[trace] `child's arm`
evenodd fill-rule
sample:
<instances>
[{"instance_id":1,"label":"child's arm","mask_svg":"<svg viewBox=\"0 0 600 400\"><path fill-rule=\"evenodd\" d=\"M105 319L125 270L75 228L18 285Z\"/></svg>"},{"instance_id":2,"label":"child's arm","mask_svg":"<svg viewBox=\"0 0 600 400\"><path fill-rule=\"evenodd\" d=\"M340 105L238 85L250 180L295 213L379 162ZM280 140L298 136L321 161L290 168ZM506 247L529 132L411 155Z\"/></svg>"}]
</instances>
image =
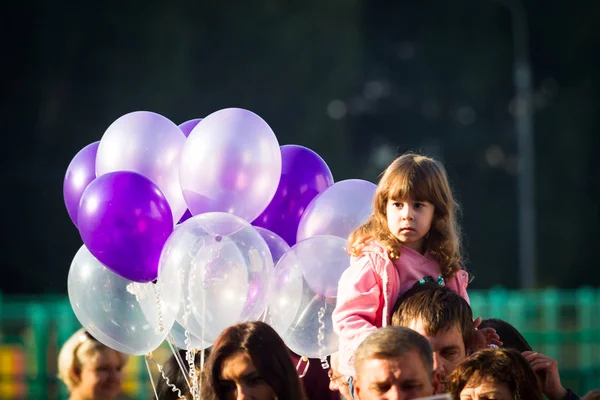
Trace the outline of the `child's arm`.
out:
<instances>
[{"instance_id":1,"label":"child's arm","mask_svg":"<svg viewBox=\"0 0 600 400\"><path fill-rule=\"evenodd\" d=\"M332 316L334 330L339 337L339 372L346 376L354 376L355 372L353 365L354 354L359 345L367 336L378 328L377 315L381 314L380 307L380 297L381 291L378 277L372 267L370 257L362 257L357 260L353 260L352 264L344 273L339 281L338 288L337 304Z\"/></svg>"},{"instance_id":2,"label":"child's arm","mask_svg":"<svg viewBox=\"0 0 600 400\"><path fill-rule=\"evenodd\" d=\"M361 257L344 272L338 284L337 304L332 316L334 331L341 337L354 340L357 336L364 337L377 329L376 322L378 311L381 315L381 306L380 302L381 290L376 274L371 265L370 257Z\"/></svg>"}]
</instances>

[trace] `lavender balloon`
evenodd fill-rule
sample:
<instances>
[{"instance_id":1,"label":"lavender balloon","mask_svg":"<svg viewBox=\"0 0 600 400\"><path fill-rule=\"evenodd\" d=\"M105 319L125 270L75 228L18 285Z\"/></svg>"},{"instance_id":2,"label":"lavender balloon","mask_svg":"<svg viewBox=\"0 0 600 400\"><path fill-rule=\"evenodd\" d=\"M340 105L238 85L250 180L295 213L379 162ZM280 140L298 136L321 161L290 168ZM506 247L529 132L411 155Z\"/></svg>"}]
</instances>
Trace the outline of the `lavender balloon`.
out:
<instances>
[{"instance_id":1,"label":"lavender balloon","mask_svg":"<svg viewBox=\"0 0 600 400\"><path fill-rule=\"evenodd\" d=\"M316 236L297 243L280 259L275 268L274 283L269 302L270 322L289 348L297 354L313 358L320 358L331 354L338 349L338 339L333 330L332 313L336 306L337 286L342 273L350 265L350 258L345 249L346 241L342 238L331 236Z\"/></svg>"},{"instance_id":2,"label":"lavender balloon","mask_svg":"<svg viewBox=\"0 0 600 400\"><path fill-rule=\"evenodd\" d=\"M79 151L72 160L69 165L66 172L63 184L63 195L67 212L73 222L77 227L77 218L80 200L84 191L91 182L96 178L95 167L97 150L100 142L98 141L88 145Z\"/></svg>"},{"instance_id":3,"label":"lavender balloon","mask_svg":"<svg viewBox=\"0 0 600 400\"><path fill-rule=\"evenodd\" d=\"M367 181L358 179L339 181L314 198L305 211L299 224L297 235L297 241L318 235L332 235L347 239L349 235L373 214L373 201L377 185Z\"/></svg>"},{"instance_id":4,"label":"lavender balloon","mask_svg":"<svg viewBox=\"0 0 600 400\"><path fill-rule=\"evenodd\" d=\"M191 131L195 128L200 121L202 121L202 118L195 118L197 119L192 119L184 122L179 125L180 130L183 132L186 137L186 138L190 135Z\"/></svg>"},{"instance_id":5,"label":"lavender balloon","mask_svg":"<svg viewBox=\"0 0 600 400\"><path fill-rule=\"evenodd\" d=\"M282 172L276 194L266 210L254 221L253 225L263 227L278 234L291 246L295 244L298 226L303 213L312 199L329 187L333 185L334 181L330 169L322 158L315 152L305 147L296 145L281 146Z\"/></svg>"},{"instance_id":6,"label":"lavender balloon","mask_svg":"<svg viewBox=\"0 0 600 400\"><path fill-rule=\"evenodd\" d=\"M268 247L272 257L274 265L278 262L281 257L290 249L290 246L279 236L273 232L267 229L255 226L255 228L259 233L265 241Z\"/></svg>"},{"instance_id":7,"label":"lavender balloon","mask_svg":"<svg viewBox=\"0 0 600 400\"><path fill-rule=\"evenodd\" d=\"M78 226L83 241L91 253L105 266L126 279L138 282L150 282L158 277L158 264L163 245L173 230L172 214L165 196L151 180L137 173L128 171L119 171L103 175L94 180L83 193L78 214Z\"/></svg>"},{"instance_id":8,"label":"lavender balloon","mask_svg":"<svg viewBox=\"0 0 600 400\"><path fill-rule=\"evenodd\" d=\"M179 220L187 209L179 183L179 169L181 152L186 141L186 137L178 126L164 116L152 112L142 111L137 111L122 116L112 123L105 132L100 142L96 162L96 171L98 176L111 172L124 170L137 172L152 180L164 194L169 203L173 216L173 225Z\"/></svg>"},{"instance_id":9,"label":"lavender balloon","mask_svg":"<svg viewBox=\"0 0 600 400\"><path fill-rule=\"evenodd\" d=\"M266 208L276 192L281 172L281 155L277 138L266 122L257 115L244 109L230 108L217 111L204 118L191 132L185 144L181 155L180 174L180 182L187 205L193 215L218 211L233 214L251 222Z\"/></svg>"},{"instance_id":10,"label":"lavender balloon","mask_svg":"<svg viewBox=\"0 0 600 400\"><path fill-rule=\"evenodd\" d=\"M185 122L179 125L179 127L186 137L187 138L191 132L195 127L202 119L203 118L198 118L196 119L192 119ZM192 215L189 209L188 208L180 219L179 218L178 224L180 224L184 222L188 219L192 217Z\"/></svg>"}]
</instances>

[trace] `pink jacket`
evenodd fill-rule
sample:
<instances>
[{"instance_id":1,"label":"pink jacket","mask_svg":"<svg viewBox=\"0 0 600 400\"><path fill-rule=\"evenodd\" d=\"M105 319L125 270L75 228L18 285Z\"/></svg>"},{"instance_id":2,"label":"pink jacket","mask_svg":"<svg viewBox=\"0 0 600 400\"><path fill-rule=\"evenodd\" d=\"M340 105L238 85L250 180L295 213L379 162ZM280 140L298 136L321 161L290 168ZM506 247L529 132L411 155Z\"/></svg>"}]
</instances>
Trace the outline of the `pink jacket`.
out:
<instances>
[{"instance_id":1,"label":"pink jacket","mask_svg":"<svg viewBox=\"0 0 600 400\"><path fill-rule=\"evenodd\" d=\"M339 336L339 370L342 375L354 376L353 357L358 345L372 332L381 327L385 327L390 320L396 300L422 278L430 276L436 279L441 273L438 262L430 254L423 255L412 249L403 246L399 259L391 261L385 248L377 242L371 242L364 250L360 257L352 258L351 265L343 274L338 284L337 304L332 316L334 332ZM468 276L466 271L460 271L445 284L470 302L467 294Z\"/></svg>"}]
</instances>

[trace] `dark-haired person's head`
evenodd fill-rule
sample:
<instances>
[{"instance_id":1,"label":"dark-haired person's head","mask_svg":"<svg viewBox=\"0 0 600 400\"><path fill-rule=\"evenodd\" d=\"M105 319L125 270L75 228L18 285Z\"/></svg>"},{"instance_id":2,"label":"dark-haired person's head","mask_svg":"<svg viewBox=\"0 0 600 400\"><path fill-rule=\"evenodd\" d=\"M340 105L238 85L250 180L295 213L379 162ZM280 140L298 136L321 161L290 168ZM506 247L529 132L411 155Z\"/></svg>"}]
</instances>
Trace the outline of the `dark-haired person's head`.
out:
<instances>
[{"instance_id":1,"label":"dark-haired person's head","mask_svg":"<svg viewBox=\"0 0 600 400\"><path fill-rule=\"evenodd\" d=\"M415 286L398 300L392 318L392 325L408 327L423 335L431 344L434 354L434 369L440 373L443 379L453 371L459 363L465 359L473 341L473 318L472 311L468 303L459 295L449 288L440 286L436 284L426 284Z\"/></svg>"},{"instance_id":2,"label":"dark-haired person's head","mask_svg":"<svg viewBox=\"0 0 600 400\"><path fill-rule=\"evenodd\" d=\"M528 361L517 350L500 348L488 348L476 352L458 366L449 379L448 388L454 399L473 400L493 398L500 400L526 399L531 400L543 400L542 392L535 375Z\"/></svg>"},{"instance_id":3,"label":"dark-haired person's head","mask_svg":"<svg viewBox=\"0 0 600 400\"><path fill-rule=\"evenodd\" d=\"M492 318L483 320L479 326L480 329L485 328L491 328L495 329L503 344L502 348L511 348L520 352L531 351L533 350L527 341L515 327L509 323L500 319Z\"/></svg>"},{"instance_id":4,"label":"dark-haired person's head","mask_svg":"<svg viewBox=\"0 0 600 400\"><path fill-rule=\"evenodd\" d=\"M258 321L236 324L225 329L214 342L204 368L202 378L201 396L205 400L224 400L250 398L258 400L272 400L277 399L304 400L305 398L299 377L290 357L288 350L280 336L266 323Z\"/></svg>"},{"instance_id":5,"label":"dark-haired person's head","mask_svg":"<svg viewBox=\"0 0 600 400\"><path fill-rule=\"evenodd\" d=\"M189 362L186 358L187 354L187 350L179 349L179 357L182 364L181 367L175 355L171 355L162 366L164 375L169 379L169 383L179 390L181 395L190 397L189 394L190 393L187 379L189 379ZM166 380L161 378L156 386L156 391L158 396L158 400L177 400L181 398L178 392L173 390L173 387L168 385ZM201 356L200 352L194 353L194 362L198 375L200 370L200 360ZM210 347L204 350L206 358L210 353Z\"/></svg>"}]
</instances>

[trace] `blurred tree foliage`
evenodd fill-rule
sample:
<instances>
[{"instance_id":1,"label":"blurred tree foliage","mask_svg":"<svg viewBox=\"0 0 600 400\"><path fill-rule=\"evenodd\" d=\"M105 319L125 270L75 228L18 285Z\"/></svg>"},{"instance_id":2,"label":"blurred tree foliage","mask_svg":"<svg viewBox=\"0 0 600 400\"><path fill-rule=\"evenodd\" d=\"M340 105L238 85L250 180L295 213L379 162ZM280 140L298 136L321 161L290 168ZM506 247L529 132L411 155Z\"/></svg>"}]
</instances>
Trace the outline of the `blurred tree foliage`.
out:
<instances>
[{"instance_id":1,"label":"blurred tree foliage","mask_svg":"<svg viewBox=\"0 0 600 400\"><path fill-rule=\"evenodd\" d=\"M513 94L511 19L506 9L492 0L396 2L344 0L306 2L265 0L252 2L176 0L168 3L151 0L141 3L111 1L91 4L71 1L24 3L11 2L7 10L8 46L6 50L8 112L3 151L3 188L2 219L5 233L2 268L10 272L0 288L5 292L65 292L69 265L81 242L64 209L61 184L67 165L79 149L100 138L107 126L121 115L138 109L158 112L178 123L227 107L244 107L257 113L270 123L282 144L297 143L314 149L328 162L336 180L357 177L372 180L397 153L412 149L439 156L446 164L463 210L462 219L470 271L477 277L472 286L517 285L516 144L510 111ZM590 0L565 5L558 1L527 0L536 95L536 146L539 276L540 285L571 286L600 283L594 272L600 192L595 156L598 152L598 32L593 27L600 11L600 5Z\"/></svg>"}]
</instances>

